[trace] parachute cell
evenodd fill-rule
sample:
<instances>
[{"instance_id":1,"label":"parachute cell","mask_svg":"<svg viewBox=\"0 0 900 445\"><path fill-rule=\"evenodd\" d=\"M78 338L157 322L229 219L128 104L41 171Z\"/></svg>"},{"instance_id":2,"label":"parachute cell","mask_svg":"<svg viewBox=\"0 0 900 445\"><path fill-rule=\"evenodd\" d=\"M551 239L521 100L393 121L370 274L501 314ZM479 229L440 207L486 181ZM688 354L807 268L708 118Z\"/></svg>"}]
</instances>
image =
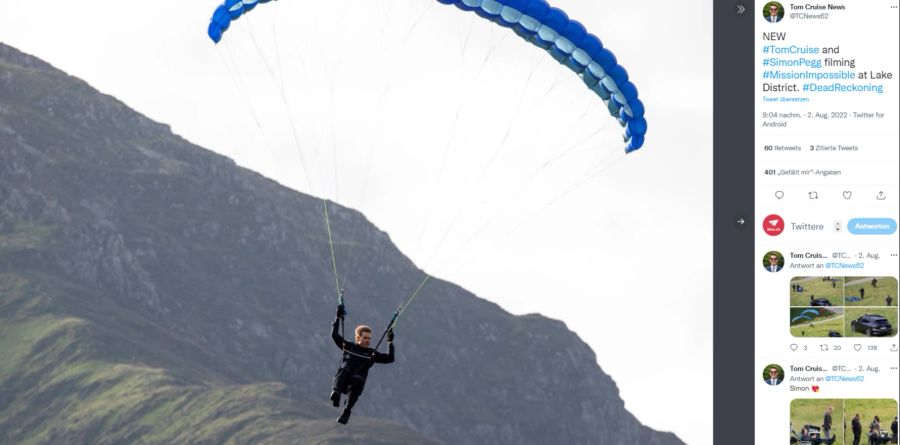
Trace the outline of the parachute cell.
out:
<instances>
[{"instance_id":1,"label":"parachute cell","mask_svg":"<svg viewBox=\"0 0 900 445\"><path fill-rule=\"evenodd\" d=\"M637 88L629 80L628 72L618 62L614 54L594 35L589 33L581 23L572 19L562 10L551 6L544 0L436 0L442 4L455 6L464 11L470 11L501 26L510 28L518 35L530 43L545 50L556 60L580 76L587 87L605 103L608 111L623 127L626 154L643 146L647 127L644 105L638 98ZM214 12L207 30L209 38L218 44L232 21L252 10L260 3L266 3L271 0L225 0Z\"/></svg>"}]
</instances>

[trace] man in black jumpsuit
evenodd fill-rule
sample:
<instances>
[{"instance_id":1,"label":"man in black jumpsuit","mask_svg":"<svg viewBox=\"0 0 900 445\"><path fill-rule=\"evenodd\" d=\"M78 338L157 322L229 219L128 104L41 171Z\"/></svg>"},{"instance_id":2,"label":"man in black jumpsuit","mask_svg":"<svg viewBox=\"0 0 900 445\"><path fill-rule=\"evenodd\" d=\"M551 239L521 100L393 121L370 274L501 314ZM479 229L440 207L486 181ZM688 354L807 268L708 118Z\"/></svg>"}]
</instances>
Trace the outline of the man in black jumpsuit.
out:
<instances>
[{"instance_id":1,"label":"man in black jumpsuit","mask_svg":"<svg viewBox=\"0 0 900 445\"><path fill-rule=\"evenodd\" d=\"M892 423L890 428L891 428L892 433L893 437L893 441L895 444L898 443L898 419L896 415L895 418Z\"/></svg>"},{"instance_id":2,"label":"man in black jumpsuit","mask_svg":"<svg viewBox=\"0 0 900 445\"><path fill-rule=\"evenodd\" d=\"M860 440L862 432L862 427L860 419L860 416L857 412L855 416L852 420L851 424L852 428L853 440L853 445L860 445Z\"/></svg>"},{"instance_id":3,"label":"man in black jumpsuit","mask_svg":"<svg viewBox=\"0 0 900 445\"><path fill-rule=\"evenodd\" d=\"M332 325L332 338L335 343L342 351L342 361L333 381L333 389L330 398L335 407L340 406L340 394L348 394L347 403L337 422L344 424L348 422L352 408L363 391L369 368L375 363L392 363L394 359L393 330L387 331L388 354L381 353L371 348L371 330L368 326L360 325L355 330L355 343L348 342L338 332L340 323L346 313L342 305L337 308L337 316Z\"/></svg>"},{"instance_id":4,"label":"man in black jumpsuit","mask_svg":"<svg viewBox=\"0 0 900 445\"><path fill-rule=\"evenodd\" d=\"M826 441L831 439L832 427L833 418L832 415L834 408L830 406L826 409L824 415L822 429L823 434Z\"/></svg>"}]
</instances>

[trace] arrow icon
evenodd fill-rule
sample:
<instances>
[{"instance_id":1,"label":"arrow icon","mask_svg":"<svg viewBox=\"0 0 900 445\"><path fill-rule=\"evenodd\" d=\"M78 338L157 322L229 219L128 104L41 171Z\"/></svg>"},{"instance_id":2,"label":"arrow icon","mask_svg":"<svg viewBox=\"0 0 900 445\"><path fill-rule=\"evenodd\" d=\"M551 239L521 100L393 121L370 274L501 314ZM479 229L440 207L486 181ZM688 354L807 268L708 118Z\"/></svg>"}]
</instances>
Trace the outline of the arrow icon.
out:
<instances>
[{"instance_id":1,"label":"arrow icon","mask_svg":"<svg viewBox=\"0 0 900 445\"><path fill-rule=\"evenodd\" d=\"M738 15L742 15L746 10L746 8L741 4L737 4L737 13Z\"/></svg>"}]
</instances>

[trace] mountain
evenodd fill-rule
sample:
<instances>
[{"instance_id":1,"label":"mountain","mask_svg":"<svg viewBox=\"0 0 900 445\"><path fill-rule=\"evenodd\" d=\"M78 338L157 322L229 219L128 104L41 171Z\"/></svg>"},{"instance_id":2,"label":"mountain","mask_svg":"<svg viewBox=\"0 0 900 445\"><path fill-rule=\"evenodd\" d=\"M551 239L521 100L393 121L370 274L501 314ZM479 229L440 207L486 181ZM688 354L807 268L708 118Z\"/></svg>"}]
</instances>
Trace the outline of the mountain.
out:
<instances>
[{"instance_id":1,"label":"mountain","mask_svg":"<svg viewBox=\"0 0 900 445\"><path fill-rule=\"evenodd\" d=\"M514 316L452 283L432 280L397 328L397 363L375 366L348 428L334 424L337 411L326 400L339 355L329 336L336 300L321 200L290 190L221 156L191 144L109 96L31 56L0 43L0 443L67 444L95 443L190 444L382 443L387 444L681 444L677 437L644 427L625 409L614 382L599 368L594 352L562 323L537 315ZM378 334L399 302L416 288L424 274L359 212L332 204L328 207L339 258L346 258L348 324L371 323Z\"/></svg>"}]
</instances>

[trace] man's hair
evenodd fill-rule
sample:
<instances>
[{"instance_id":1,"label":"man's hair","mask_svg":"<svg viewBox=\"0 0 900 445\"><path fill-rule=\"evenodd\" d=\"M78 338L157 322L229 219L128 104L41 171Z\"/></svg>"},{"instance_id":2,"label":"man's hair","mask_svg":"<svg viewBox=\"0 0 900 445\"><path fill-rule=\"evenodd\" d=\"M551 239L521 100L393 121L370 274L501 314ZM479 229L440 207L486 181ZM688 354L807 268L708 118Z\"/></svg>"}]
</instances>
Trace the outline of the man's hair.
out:
<instances>
[{"instance_id":1,"label":"man's hair","mask_svg":"<svg viewBox=\"0 0 900 445\"><path fill-rule=\"evenodd\" d=\"M358 337L362 335L360 334L367 332L371 334L371 329L369 326L365 325L360 325L355 328L355 336Z\"/></svg>"}]
</instances>

